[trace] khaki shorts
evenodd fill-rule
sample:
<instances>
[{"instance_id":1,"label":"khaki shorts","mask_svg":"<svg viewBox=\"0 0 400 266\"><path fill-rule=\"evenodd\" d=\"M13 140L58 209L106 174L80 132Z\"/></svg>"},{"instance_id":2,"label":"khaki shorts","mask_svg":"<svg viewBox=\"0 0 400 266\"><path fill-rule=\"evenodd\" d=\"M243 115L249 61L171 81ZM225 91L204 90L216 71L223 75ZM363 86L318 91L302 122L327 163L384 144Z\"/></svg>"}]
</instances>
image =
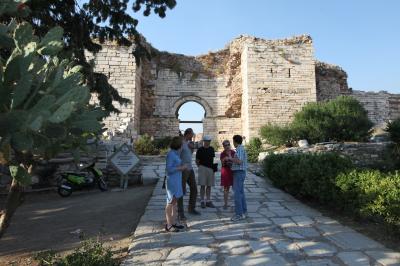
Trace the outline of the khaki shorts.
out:
<instances>
[{"instance_id":1,"label":"khaki shorts","mask_svg":"<svg viewBox=\"0 0 400 266\"><path fill-rule=\"evenodd\" d=\"M214 173L213 169L200 165L198 168L198 185L203 186L215 186L215 182Z\"/></svg>"}]
</instances>

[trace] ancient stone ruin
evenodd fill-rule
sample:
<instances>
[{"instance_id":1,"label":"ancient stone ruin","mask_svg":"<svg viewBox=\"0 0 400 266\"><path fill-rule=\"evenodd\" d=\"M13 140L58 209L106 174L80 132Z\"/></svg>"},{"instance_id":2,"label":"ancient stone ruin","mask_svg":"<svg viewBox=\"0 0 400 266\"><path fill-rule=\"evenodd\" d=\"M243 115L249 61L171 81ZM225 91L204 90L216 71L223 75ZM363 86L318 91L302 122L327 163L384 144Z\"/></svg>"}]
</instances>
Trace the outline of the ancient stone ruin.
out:
<instances>
[{"instance_id":1,"label":"ancient stone ruin","mask_svg":"<svg viewBox=\"0 0 400 266\"><path fill-rule=\"evenodd\" d=\"M179 129L178 110L185 103L191 101L199 103L206 110L203 122L204 133L212 136L219 141L238 133L249 138L258 136L260 127L266 123L283 124L290 122L295 112L299 111L306 103L332 99L340 95L351 95L357 98L366 108L372 121L377 124L386 122L400 116L400 95L390 94L386 92L375 93L371 92L354 91L347 86L347 73L339 67L316 61L311 36L303 35L286 39L276 40L267 40L249 36L240 36L229 43L224 49L196 57L157 51L143 37L141 44L147 51L148 57L142 57L140 61L136 61L134 55L135 47L122 47L112 44L105 44L100 52L94 56L88 53L87 57L94 60L96 70L107 75L111 84L117 88L121 95L131 100L130 104L118 107L122 113L113 115L104 122L110 131L119 131L126 135L135 137L146 133L155 137L176 135Z\"/></svg>"}]
</instances>

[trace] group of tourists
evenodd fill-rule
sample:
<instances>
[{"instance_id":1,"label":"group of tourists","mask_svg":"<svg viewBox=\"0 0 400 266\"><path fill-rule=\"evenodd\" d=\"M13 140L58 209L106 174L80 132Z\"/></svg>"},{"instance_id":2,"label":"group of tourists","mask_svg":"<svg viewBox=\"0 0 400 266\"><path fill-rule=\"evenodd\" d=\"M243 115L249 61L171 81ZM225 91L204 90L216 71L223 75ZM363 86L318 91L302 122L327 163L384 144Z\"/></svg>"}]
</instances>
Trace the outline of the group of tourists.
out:
<instances>
[{"instance_id":1,"label":"group of tourists","mask_svg":"<svg viewBox=\"0 0 400 266\"><path fill-rule=\"evenodd\" d=\"M178 136L173 138L170 144L170 150L167 155L166 162L166 178L165 183L167 198L167 202L165 210L166 216L166 221L165 230L168 232L178 232L186 227L179 222L186 221L184 207L183 197L186 193L186 184L188 184L190 193L188 207L188 213L192 215L200 215L200 212L196 210L196 202L198 193L195 175L192 163L192 155L194 151L194 145L192 141L194 134L193 129L189 128L184 131L183 136ZM243 140L242 136L238 135L233 135L233 144L236 150L233 150L229 140L224 140L222 143L224 150L220 153L221 166L221 184L224 188L224 210L228 209L229 188L233 187L234 195L235 215L230 219L233 221L238 221L247 217L247 208L244 190L244 181L246 176L247 162L247 154L242 144ZM196 156L196 163L198 167L198 184L200 187L200 204L201 208L216 208L211 199L211 188L215 186L215 172L218 171L218 164L214 163L215 151L211 144L211 136L203 136L203 146L197 149Z\"/></svg>"}]
</instances>

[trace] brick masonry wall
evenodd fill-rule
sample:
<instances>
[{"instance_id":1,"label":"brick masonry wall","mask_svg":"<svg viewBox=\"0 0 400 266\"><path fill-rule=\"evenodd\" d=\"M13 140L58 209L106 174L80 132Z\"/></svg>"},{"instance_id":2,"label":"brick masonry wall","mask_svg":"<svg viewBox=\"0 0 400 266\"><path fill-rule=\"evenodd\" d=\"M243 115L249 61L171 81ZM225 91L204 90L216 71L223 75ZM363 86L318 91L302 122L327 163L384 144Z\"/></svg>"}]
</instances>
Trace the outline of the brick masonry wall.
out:
<instances>
[{"instance_id":1,"label":"brick masonry wall","mask_svg":"<svg viewBox=\"0 0 400 266\"><path fill-rule=\"evenodd\" d=\"M109 77L109 82L116 87L121 95L132 101L124 107L114 103L121 111L119 115L113 114L105 120L106 127L113 131L120 131L135 138L139 134L147 134L157 137L176 135L180 126L177 113L181 105L189 101L194 101L202 105L207 113L203 121L204 134L210 135L220 142L224 139L230 139L232 134L243 134L247 139L258 136L260 127L268 123L285 124L291 121L295 112L299 111L306 103L333 99L340 95L351 94L365 106L372 121L378 124L400 117L400 95L390 94L386 92L375 93L356 91L352 92L347 86L347 75L340 67L315 61L312 40L308 35L279 40L265 40L249 36L240 36L232 41L222 50L206 55L195 57L160 52L150 61L143 60L140 66L136 65L132 52L133 47L119 47L112 44L104 44L102 50L94 56L88 53L88 59L94 59L96 71L103 73ZM98 101L94 95L92 102ZM152 47L147 42L145 47Z\"/></svg>"},{"instance_id":2,"label":"brick masonry wall","mask_svg":"<svg viewBox=\"0 0 400 266\"><path fill-rule=\"evenodd\" d=\"M384 91L378 92L353 91L351 95L361 102L368 113L369 117L374 124L384 124L390 121L400 117L400 94L391 94Z\"/></svg>"},{"instance_id":3,"label":"brick masonry wall","mask_svg":"<svg viewBox=\"0 0 400 266\"><path fill-rule=\"evenodd\" d=\"M241 68L245 68L244 84L247 87L242 90L248 95L244 99L243 106L247 109L247 113L244 119L248 129L247 137L254 137L259 135L259 128L267 123L280 124L288 123L292 120L293 114L301 109L307 102L315 102L317 99L316 95L314 51L311 39L307 35L285 40L269 41L257 39L246 44L246 65Z\"/></svg>"},{"instance_id":4,"label":"brick masonry wall","mask_svg":"<svg viewBox=\"0 0 400 266\"><path fill-rule=\"evenodd\" d=\"M126 105L121 105L115 101L114 105L122 112L119 114L111 114L104 122L106 127L111 131L119 131L127 134L130 136L136 136L138 133L139 124L140 122L138 118L140 117L139 110L140 98L139 100L140 90L140 82L137 78L140 73L140 69L137 68L132 52L133 47L121 47L111 44L104 44L101 51L100 51L94 56L87 51L86 54L88 60L94 60L95 66L94 71L105 74L108 78L109 83L117 89L120 95L131 100L131 103ZM96 95L92 98L92 102L94 103L98 102Z\"/></svg>"}]
</instances>

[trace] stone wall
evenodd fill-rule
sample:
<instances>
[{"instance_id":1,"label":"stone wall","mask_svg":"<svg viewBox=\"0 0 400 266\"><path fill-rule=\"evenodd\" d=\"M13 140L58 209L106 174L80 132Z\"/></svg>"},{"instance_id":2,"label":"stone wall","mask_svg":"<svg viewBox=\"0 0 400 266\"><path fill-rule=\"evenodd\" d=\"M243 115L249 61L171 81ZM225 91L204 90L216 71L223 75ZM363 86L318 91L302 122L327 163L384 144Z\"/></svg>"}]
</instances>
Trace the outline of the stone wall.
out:
<instances>
[{"instance_id":1,"label":"stone wall","mask_svg":"<svg viewBox=\"0 0 400 266\"><path fill-rule=\"evenodd\" d=\"M125 105L121 105L116 102L112 103L122 112L119 114L112 114L104 120L105 127L112 131L118 131L126 134L130 136L137 136L140 123L140 78L141 71L136 64L132 52L133 47L121 47L111 44L104 44L101 51L99 51L94 57L91 53L86 52L87 59L92 60L93 58L95 64L94 71L105 74L108 78L109 83L117 89L120 95L131 100L131 103ZM93 104L98 102L97 96L93 94L92 100Z\"/></svg>"},{"instance_id":2,"label":"stone wall","mask_svg":"<svg viewBox=\"0 0 400 266\"><path fill-rule=\"evenodd\" d=\"M243 107L248 110L245 114L243 128L247 128L246 137L254 137L259 135L259 128L267 123L280 124L285 124L290 122L295 112L299 111L307 102L315 102L317 99L316 93L314 51L311 38L308 36L300 36L282 40L270 41L254 38L247 41L242 55L244 66L242 66L243 91L246 95L243 99Z\"/></svg>"},{"instance_id":3,"label":"stone wall","mask_svg":"<svg viewBox=\"0 0 400 266\"><path fill-rule=\"evenodd\" d=\"M290 154L303 153L314 153L335 152L339 153L349 157L355 165L362 167L370 167L379 165L383 166L385 162L384 155L390 143L385 141L384 143L340 143L318 144L303 148L297 147L284 149L277 152L275 152L281 154L286 153Z\"/></svg>"},{"instance_id":4,"label":"stone wall","mask_svg":"<svg viewBox=\"0 0 400 266\"><path fill-rule=\"evenodd\" d=\"M231 41L224 49L195 57L158 51L143 39L141 44L152 57L140 59L140 64L136 65L132 52L135 47L120 47L110 44L103 45L103 49L94 57L88 53L88 59L95 59L95 70L108 76L111 84L116 87L121 95L131 100L130 104L123 106L116 105L121 111L119 115L114 114L105 120L106 127L113 131L120 131L135 138L139 134L148 134L156 137L173 136L177 134L179 127L178 110L186 102L193 101L202 105L206 113L203 123L204 134L210 135L219 142L236 134L244 135L247 139L258 136L260 127L268 123L285 124L291 121L295 112L299 111L308 102L331 100L340 95L352 95L364 105L372 121L378 124L400 117L400 95L389 94L385 92L376 93L353 91L347 87L347 73L340 67L316 61L311 37L305 35L279 40L266 40L249 36L241 36Z\"/></svg>"},{"instance_id":5,"label":"stone wall","mask_svg":"<svg viewBox=\"0 0 400 266\"><path fill-rule=\"evenodd\" d=\"M317 96L317 101L325 101L334 99L341 95L346 95L351 93L351 91L348 87L347 80L347 73L343 69L338 66L325 63L317 61L315 65L316 84Z\"/></svg>"},{"instance_id":6,"label":"stone wall","mask_svg":"<svg viewBox=\"0 0 400 266\"><path fill-rule=\"evenodd\" d=\"M393 120L400 117L400 95L387 93L386 91L376 92L353 91L351 95L361 102L368 113L369 117L374 124L385 124L389 121Z\"/></svg>"}]
</instances>

